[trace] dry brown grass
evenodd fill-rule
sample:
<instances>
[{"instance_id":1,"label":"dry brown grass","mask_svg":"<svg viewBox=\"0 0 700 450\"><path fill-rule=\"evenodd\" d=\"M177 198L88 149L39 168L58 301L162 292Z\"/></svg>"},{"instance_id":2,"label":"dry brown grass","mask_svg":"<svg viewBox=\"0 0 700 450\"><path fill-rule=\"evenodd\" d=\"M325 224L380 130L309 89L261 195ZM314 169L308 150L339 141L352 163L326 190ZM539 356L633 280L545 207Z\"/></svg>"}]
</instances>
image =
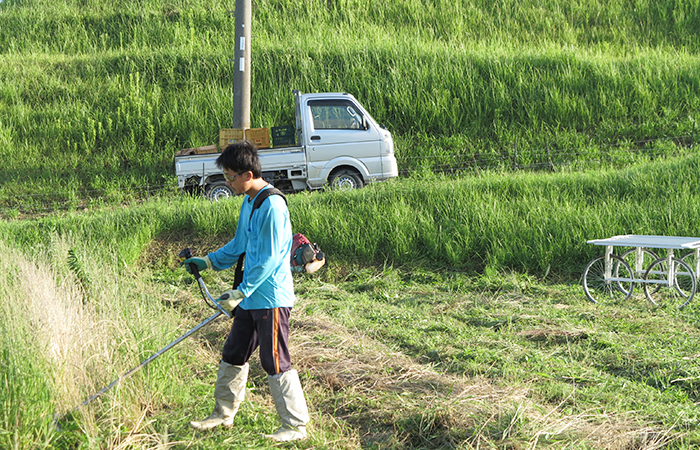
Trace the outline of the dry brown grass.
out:
<instances>
[{"instance_id":1,"label":"dry brown grass","mask_svg":"<svg viewBox=\"0 0 700 450\"><path fill-rule=\"evenodd\" d=\"M22 347L23 357L41 361L45 372L33 375L46 377L52 389L53 408L57 418L62 418L88 398L139 362L133 335L126 324L127 319L115 305L115 296L126 293L119 290L119 276L103 268L100 289L92 289L91 298L87 298L79 280L67 266L66 257L71 244L57 239L46 251L31 257L7 248L0 248L7 257L0 266L1 270L12 273L0 287L4 306L10 307L14 325L26 329L26 334L18 340L16 350ZM158 448L150 445L157 440L163 449L159 435L142 432L153 409L153 401L143 387L143 379L133 378L118 389L113 389L97 409L81 408L78 413L82 417L80 425L88 435L99 436L102 430L131 429L133 433L126 434L115 432L108 433L108 448Z\"/></svg>"},{"instance_id":2,"label":"dry brown grass","mask_svg":"<svg viewBox=\"0 0 700 450\"><path fill-rule=\"evenodd\" d=\"M14 313L19 320L29 325L35 341L37 356L44 358L51 369L50 377L56 390L55 397L58 409L63 410L74 404L80 397L80 386L92 386L89 375L85 369L89 362L84 359L99 340L99 323L90 307L84 304L83 291L69 273L61 273L41 258L31 259L16 253L11 256L16 271L15 284L9 292L14 299L9 303L22 307L15 309ZM53 244L67 252L67 246L64 241Z\"/></svg>"}]
</instances>

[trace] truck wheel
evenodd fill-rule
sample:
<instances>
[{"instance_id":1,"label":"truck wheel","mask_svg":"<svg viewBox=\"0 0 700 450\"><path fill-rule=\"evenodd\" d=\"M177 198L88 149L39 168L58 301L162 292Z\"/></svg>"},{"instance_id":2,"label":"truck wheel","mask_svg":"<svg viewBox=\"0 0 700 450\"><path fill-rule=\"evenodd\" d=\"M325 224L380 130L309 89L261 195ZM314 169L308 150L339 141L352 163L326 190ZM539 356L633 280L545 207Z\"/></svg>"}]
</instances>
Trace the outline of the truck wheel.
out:
<instances>
[{"instance_id":1,"label":"truck wheel","mask_svg":"<svg viewBox=\"0 0 700 450\"><path fill-rule=\"evenodd\" d=\"M206 197L213 201L218 201L222 199L226 199L234 195L233 191L227 186L225 182L217 182L209 185L206 190Z\"/></svg>"},{"instance_id":2,"label":"truck wheel","mask_svg":"<svg viewBox=\"0 0 700 450\"><path fill-rule=\"evenodd\" d=\"M332 174L329 180L329 184L332 189L345 190L358 189L364 186L361 176L356 171L349 169L342 169Z\"/></svg>"}]
</instances>

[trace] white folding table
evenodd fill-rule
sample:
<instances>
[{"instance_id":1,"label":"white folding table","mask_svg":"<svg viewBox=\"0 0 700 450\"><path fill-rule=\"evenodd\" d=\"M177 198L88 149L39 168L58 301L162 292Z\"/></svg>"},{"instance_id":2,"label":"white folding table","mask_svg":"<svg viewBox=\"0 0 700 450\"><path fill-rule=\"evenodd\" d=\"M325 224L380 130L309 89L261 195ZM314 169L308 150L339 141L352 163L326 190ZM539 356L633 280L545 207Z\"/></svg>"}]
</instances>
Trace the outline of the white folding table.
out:
<instances>
[{"instance_id":1,"label":"white folding table","mask_svg":"<svg viewBox=\"0 0 700 450\"><path fill-rule=\"evenodd\" d=\"M671 299L682 303L679 307L684 307L694 296L697 285L697 279L700 275L700 237L686 237L643 235L619 235L604 239L589 240L587 243L606 247L604 255L593 259L584 270L584 289L589 300L597 303L597 297L621 298L626 299L631 296L636 282L642 284L646 296L652 304L657 305ZM618 255L613 254L613 247L626 247L633 248ZM665 248L666 254L662 257L653 251ZM677 250L687 250L680 258L676 257ZM661 291L662 285L670 288Z\"/></svg>"}]
</instances>

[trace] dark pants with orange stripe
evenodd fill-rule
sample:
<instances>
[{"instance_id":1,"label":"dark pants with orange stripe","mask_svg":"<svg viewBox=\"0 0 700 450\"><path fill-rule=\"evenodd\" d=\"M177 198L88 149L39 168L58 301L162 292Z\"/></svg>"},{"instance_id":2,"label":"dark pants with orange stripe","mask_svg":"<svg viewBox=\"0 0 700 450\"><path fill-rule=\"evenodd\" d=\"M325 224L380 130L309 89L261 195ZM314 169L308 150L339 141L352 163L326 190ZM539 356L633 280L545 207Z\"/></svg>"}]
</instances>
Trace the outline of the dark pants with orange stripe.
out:
<instances>
[{"instance_id":1,"label":"dark pants with orange stripe","mask_svg":"<svg viewBox=\"0 0 700 450\"><path fill-rule=\"evenodd\" d=\"M243 365L249 360L256 348L260 347L260 358L263 369L271 376L291 369L291 364L288 346L290 308L280 308L260 310L244 310L239 307L235 311L235 318L222 352L222 360L228 364L237 365Z\"/></svg>"}]
</instances>

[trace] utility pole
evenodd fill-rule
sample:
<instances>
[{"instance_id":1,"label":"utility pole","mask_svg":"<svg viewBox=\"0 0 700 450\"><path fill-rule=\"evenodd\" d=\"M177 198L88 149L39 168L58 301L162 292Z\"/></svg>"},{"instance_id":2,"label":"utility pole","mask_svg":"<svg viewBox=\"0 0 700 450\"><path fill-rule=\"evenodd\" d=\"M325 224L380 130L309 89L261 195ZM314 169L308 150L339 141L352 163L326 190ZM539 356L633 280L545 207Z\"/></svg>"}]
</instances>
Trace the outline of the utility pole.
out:
<instances>
[{"instance_id":1,"label":"utility pole","mask_svg":"<svg viewBox=\"0 0 700 450\"><path fill-rule=\"evenodd\" d=\"M245 130L250 128L251 71L251 0L236 0L235 7L235 40L233 90L233 115L232 128L235 129Z\"/></svg>"}]
</instances>

